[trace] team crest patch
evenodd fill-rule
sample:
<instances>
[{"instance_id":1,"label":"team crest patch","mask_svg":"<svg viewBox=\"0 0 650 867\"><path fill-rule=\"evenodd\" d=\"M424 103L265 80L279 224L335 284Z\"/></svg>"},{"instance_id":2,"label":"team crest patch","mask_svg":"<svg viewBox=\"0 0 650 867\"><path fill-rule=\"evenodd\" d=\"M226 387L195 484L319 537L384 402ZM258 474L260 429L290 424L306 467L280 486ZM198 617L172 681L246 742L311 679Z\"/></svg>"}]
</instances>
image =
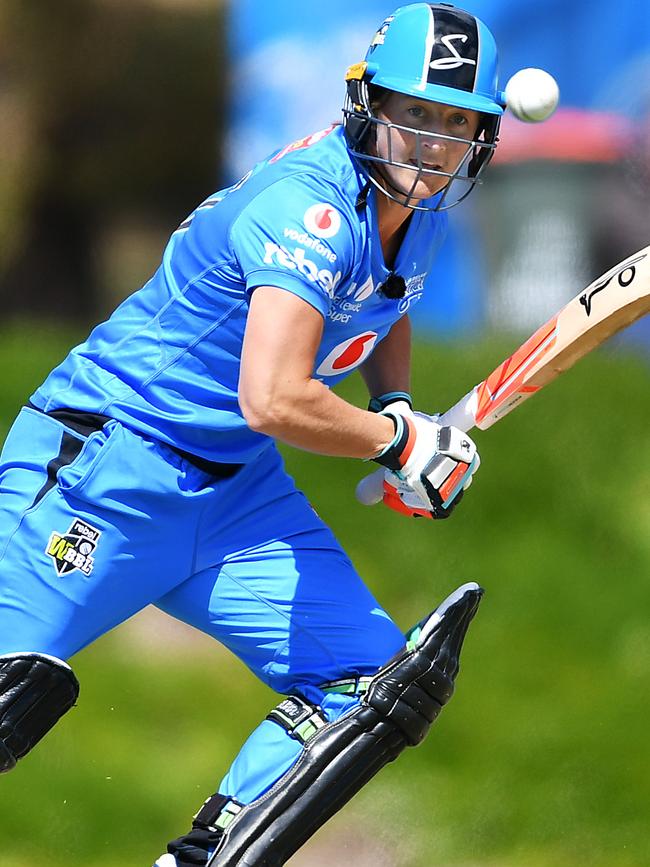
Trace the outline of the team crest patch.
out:
<instances>
[{"instance_id":1,"label":"team crest patch","mask_svg":"<svg viewBox=\"0 0 650 867\"><path fill-rule=\"evenodd\" d=\"M75 519L66 535L53 531L45 552L52 557L58 575L66 575L75 570L80 570L86 577L92 572L94 565L93 555L102 532L80 519Z\"/></svg>"}]
</instances>

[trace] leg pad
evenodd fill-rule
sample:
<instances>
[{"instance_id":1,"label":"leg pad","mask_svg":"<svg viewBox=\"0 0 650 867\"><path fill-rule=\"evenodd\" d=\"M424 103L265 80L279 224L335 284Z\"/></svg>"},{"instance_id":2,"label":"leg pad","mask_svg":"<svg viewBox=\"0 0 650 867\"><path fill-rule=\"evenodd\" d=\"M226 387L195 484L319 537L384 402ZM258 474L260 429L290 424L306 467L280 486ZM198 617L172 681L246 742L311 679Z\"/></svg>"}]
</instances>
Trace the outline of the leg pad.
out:
<instances>
[{"instance_id":1,"label":"leg pad","mask_svg":"<svg viewBox=\"0 0 650 867\"><path fill-rule=\"evenodd\" d=\"M28 753L33 747L75 703L79 692L79 684L70 667L63 661L43 654L33 653L0 654L0 773L11 770L19 759Z\"/></svg>"},{"instance_id":2,"label":"leg pad","mask_svg":"<svg viewBox=\"0 0 650 867\"><path fill-rule=\"evenodd\" d=\"M393 760L408 746L420 743L442 708L452 695L459 666L459 656L468 626L477 610L483 591L474 583L462 586L408 634L406 647L372 677L367 692L350 712L331 723L321 719L319 709L298 696L288 697L269 717L303 742L303 749L295 764L266 792L253 802L241 808L223 830L215 852L207 863L213 867L282 867L304 842L363 787L382 767Z\"/></svg>"}]
</instances>

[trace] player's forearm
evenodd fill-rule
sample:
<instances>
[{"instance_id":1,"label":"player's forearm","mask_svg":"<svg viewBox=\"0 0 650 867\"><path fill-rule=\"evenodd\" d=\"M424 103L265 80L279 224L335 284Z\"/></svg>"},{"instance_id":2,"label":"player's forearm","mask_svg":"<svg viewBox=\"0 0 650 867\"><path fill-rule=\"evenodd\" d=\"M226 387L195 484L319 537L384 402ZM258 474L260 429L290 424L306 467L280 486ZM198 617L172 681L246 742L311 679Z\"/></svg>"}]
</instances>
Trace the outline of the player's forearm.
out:
<instances>
[{"instance_id":1,"label":"player's forearm","mask_svg":"<svg viewBox=\"0 0 650 867\"><path fill-rule=\"evenodd\" d=\"M339 397L317 380L309 380L298 388L293 388L282 394L276 393L262 405L242 407L249 427L300 449L327 455L360 458L369 458L379 453L394 437L394 425L391 419L357 408Z\"/></svg>"}]
</instances>

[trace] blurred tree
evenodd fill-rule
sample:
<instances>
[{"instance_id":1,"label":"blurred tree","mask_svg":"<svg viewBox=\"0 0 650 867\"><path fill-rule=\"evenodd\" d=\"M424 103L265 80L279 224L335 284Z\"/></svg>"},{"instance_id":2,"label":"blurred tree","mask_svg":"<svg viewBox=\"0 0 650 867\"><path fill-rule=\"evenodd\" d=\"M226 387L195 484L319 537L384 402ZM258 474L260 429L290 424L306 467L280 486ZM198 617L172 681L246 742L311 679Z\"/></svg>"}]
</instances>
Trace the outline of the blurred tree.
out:
<instances>
[{"instance_id":1,"label":"blurred tree","mask_svg":"<svg viewBox=\"0 0 650 867\"><path fill-rule=\"evenodd\" d=\"M52 316L85 319L96 314L101 284L99 244L105 225L130 215L171 226L215 187L219 164L226 68L222 3L120 2L116 0L31 0L4 0L0 16L0 106L3 110L0 181L5 207L0 223L0 239L9 239L0 258L0 297L5 315L40 311Z\"/></svg>"}]
</instances>

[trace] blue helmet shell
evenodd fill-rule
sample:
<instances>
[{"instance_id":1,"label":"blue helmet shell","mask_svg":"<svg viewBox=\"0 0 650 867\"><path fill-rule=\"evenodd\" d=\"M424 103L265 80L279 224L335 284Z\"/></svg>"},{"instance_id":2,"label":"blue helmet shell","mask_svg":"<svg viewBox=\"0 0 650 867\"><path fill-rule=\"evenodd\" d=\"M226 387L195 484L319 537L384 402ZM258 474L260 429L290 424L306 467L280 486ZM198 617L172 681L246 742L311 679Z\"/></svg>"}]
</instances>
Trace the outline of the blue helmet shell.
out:
<instances>
[{"instance_id":1,"label":"blue helmet shell","mask_svg":"<svg viewBox=\"0 0 650 867\"><path fill-rule=\"evenodd\" d=\"M416 97L493 115L502 116L505 106L505 96L497 88L497 50L494 38L485 24L473 15L448 4L415 3L399 8L386 19L375 35L365 58L367 66L364 77L367 83Z\"/></svg>"}]
</instances>

